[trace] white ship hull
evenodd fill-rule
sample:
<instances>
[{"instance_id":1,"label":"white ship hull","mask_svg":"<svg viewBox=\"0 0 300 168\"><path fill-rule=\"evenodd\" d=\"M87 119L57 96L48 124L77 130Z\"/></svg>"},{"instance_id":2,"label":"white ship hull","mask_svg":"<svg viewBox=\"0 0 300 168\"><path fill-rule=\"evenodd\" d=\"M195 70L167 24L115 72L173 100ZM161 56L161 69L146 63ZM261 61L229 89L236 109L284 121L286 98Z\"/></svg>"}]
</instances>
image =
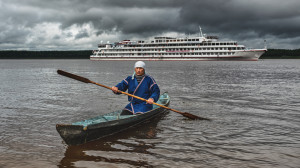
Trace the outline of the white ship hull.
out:
<instances>
[{"instance_id":1,"label":"white ship hull","mask_svg":"<svg viewBox=\"0 0 300 168\"><path fill-rule=\"evenodd\" d=\"M147 56L102 56L92 55L90 56L90 60L95 61L125 61L123 60L132 61L140 60L145 61L224 61L228 60L228 61L232 60L241 61L257 61L264 52L266 52L266 49L257 49L255 50L249 50L237 51L232 55L227 55L217 56L219 55L211 56L194 56L190 55L180 56L156 56L158 57L152 56L153 57Z\"/></svg>"}]
</instances>

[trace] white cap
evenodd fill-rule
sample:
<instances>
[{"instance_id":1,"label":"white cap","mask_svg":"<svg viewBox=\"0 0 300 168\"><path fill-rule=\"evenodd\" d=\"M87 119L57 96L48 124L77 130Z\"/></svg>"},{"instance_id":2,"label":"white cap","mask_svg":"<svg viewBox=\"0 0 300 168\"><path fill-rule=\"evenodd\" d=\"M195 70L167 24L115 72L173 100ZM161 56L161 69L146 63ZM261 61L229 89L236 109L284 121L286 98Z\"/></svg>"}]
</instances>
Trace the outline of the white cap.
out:
<instances>
[{"instance_id":1,"label":"white cap","mask_svg":"<svg viewBox=\"0 0 300 168\"><path fill-rule=\"evenodd\" d=\"M142 61L137 61L135 64L134 68L140 67L141 68L145 69L145 63Z\"/></svg>"}]
</instances>

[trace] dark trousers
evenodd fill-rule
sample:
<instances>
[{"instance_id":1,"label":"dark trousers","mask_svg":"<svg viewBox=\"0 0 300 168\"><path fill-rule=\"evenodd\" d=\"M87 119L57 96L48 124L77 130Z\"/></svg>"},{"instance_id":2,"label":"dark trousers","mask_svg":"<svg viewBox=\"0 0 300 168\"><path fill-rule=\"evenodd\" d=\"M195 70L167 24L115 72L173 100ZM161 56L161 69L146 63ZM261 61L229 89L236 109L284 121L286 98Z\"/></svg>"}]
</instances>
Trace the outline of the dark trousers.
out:
<instances>
[{"instance_id":1,"label":"dark trousers","mask_svg":"<svg viewBox=\"0 0 300 168\"><path fill-rule=\"evenodd\" d=\"M123 110L122 111L120 115L133 115L133 113L125 109Z\"/></svg>"}]
</instances>

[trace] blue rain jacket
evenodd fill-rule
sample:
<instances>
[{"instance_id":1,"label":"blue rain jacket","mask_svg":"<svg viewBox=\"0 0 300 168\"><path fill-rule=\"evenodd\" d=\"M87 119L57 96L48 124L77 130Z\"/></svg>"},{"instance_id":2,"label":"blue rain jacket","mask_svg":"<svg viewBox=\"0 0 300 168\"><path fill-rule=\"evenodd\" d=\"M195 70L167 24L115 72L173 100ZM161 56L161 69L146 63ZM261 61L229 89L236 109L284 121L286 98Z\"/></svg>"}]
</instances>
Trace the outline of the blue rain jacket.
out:
<instances>
[{"instance_id":1,"label":"blue rain jacket","mask_svg":"<svg viewBox=\"0 0 300 168\"><path fill-rule=\"evenodd\" d=\"M123 80L118 84L115 86L120 90L124 92L128 89L128 93L145 99L148 100L149 98L153 98L154 102L157 102L159 98L160 94L160 90L157 84L153 78L149 75L145 74L144 78L143 78L139 84L138 83L135 77L132 80L132 76L129 76ZM153 105L152 104L148 104L144 101L128 96L128 101L130 102L125 108L125 109L130 111L134 114L147 112L148 111L153 109Z\"/></svg>"}]
</instances>

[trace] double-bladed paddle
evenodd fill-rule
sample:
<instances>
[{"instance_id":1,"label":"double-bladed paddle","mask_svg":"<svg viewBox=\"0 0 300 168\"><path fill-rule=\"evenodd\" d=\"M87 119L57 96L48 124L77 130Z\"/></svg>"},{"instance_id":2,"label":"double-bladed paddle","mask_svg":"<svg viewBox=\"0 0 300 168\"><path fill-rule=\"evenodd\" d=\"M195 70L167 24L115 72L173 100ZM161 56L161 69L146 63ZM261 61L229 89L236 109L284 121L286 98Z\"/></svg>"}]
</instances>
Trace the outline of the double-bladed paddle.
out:
<instances>
[{"instance_id":1,"label":"double-bladed paddle","mask_svg":"<svg viewBox=\"0 0 300 168\"><path fill-rule=\"evenodd\" d=\"M91 83L108 89L112 90L112 88L98 83L92 81L86 78L73 74L60 70L57 70L57 73L64 76L80 81L86 83ZM180 114L188 118L195 120L210 120L210 119L197 116L194 115L186 112L181 112L162 105L157 103L153 102L153 104L175 112ZM118 92L135 98L143 101L147 102L147 100L137 96L119 90Z\"/></svg>"}]
</instances>

